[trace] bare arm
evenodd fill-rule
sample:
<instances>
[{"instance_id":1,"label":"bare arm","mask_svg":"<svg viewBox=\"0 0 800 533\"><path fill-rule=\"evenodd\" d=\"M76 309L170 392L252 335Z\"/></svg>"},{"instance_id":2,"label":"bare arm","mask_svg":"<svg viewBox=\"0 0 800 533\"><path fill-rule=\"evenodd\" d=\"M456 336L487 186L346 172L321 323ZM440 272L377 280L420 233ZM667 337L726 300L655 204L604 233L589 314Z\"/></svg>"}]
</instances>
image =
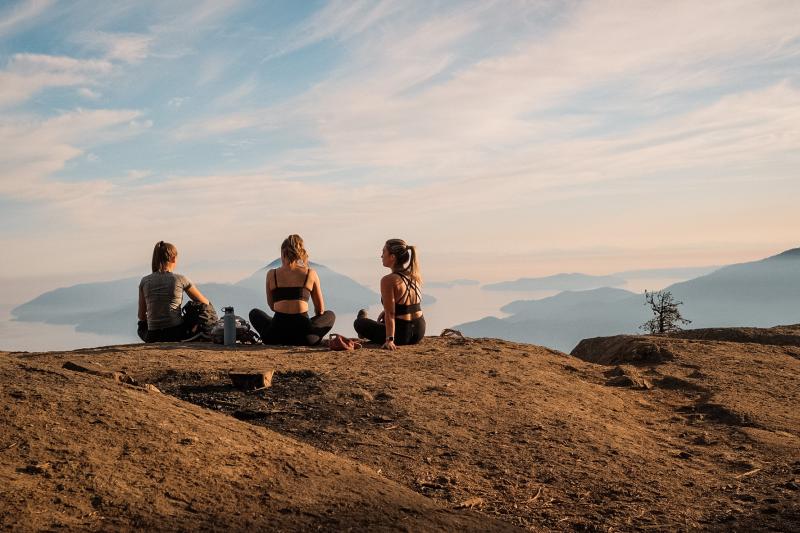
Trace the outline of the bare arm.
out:
<instances>
[{"instance_id":1,"label":"bare arm","mask_svg":"<svg viewBox=\"0 0 800 533\"><path fill-rule=\"evenodd\" d=\"M274 312L272 292L271 290L272 288L270 285L270 273L275 271L274 269L267 272L265 284L267 303L269 308Z\"/></svg>"},{"instance_id":2,"label":"bare arm","mask_svg":"<svg viewBox=\"0 0 800 533\"><path fill-rule=\"evenodd\" d=\"M395 336L395 295L394 290L395 284L391 274L382 278L381 283L381 295L384 307L383 316L385 325L387 341L381 346L386 349L392 350L396 349L395 343L387 338Z\"/></svg>"},{"instance_id":3,"label":"bare arm","mask_svg":"<svg viewBox=\"0 0 800 533\"><path fill-rule=\"evenodd\" d=\"M315 311L315 315L320 315L324 313L325 309L324 300L322 292L319 278L316 272L312 270L312 275L313 283L311 293L311 297L314 307Z\"/></svg>"},{"instance_id":4,"label":"bare arm","mask_svg":"<svg viewBox=\"0 0 800 533\"><path fill-rule=\"evenodd\" d=\"M139 289L138 308L138 320L143 321L147 320L147 309L146 300L143 293L142 287L140 285Z\"/></svg>"},{"instance_id":5,"label":"bare arm","mask_svg":"<svg viewBox=\"0 0 800 533\"><path fill-rule=\"evenodd\" d=\"M204 304L208 304L209 302L207 298L199 291L195 285L193 285L187 289L186 288L186 292L190 299L197 302Z\"/></svg>"}]
</instances>

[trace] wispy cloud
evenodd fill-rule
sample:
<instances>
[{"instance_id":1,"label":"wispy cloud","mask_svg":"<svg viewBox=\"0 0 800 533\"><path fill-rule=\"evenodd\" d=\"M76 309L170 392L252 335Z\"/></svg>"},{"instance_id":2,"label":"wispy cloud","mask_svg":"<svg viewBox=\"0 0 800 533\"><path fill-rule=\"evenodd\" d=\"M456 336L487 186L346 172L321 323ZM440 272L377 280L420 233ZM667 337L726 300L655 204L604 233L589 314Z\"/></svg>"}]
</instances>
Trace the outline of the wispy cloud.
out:
<instances>
[{"instance_id":1,"label":"wispy cloud","mask_svg":"<svg viewBox=\"0 0 800 533\"><path fill-rule=\"evenodd\" d=\"M61 56L54 56L39 54L14 54L4 70L0 71L0 108L25 101L38 92L49 87L59 87L92 84L96 81L97 77L110 71L112 63L102 60L84 60Z\"/></svg>"},{"instance_id":2,"label":"wispy cloud","mask_svg":"<svg viewBox=\"0 0 800 533\"><path fill-rule=\"evenodd\" d=\"M255 46L240 46L226 17L246 8L260 15L258 3L149 4L159 15L128 30L117 22L77 29L65 40L85 45L74 56L13 54L0 74L0 103L8 111L0 127L0 196L52 207L72 233L87 241L111 230L119 240L109 262L124 260L131 243L169 232L202 255L205 246L229 239L221 233L196 239L193 232L211 212L220 213L219 227L235 227L238 247L249 250L255 234L263 242L297 230L318 243L317 252L345 256L400 230L418 243L442 253L466 249L488 257L502 249L533 258L535 250L651 248L657 223L647 216L651 197L681 209L673 231L661 237L664 246L702 248L702 242L731 242L756 228L783 242L800 219L787 200L800 192L794 174L800 152L800 12L793 1L758 2L462 2L456 3L330 2L292 28L281 28ZM59 99L41 117L20 106L47 88L68 87L74 103ZM66 180L63 169L80 165L87 175ZM289 55L298 50L319 72ZM734 219L737 213L749 216L750 225ZM264 43L284 43L265 53ZM107 155L102 148L116 142L120 144ZM150 169L142 175L124 165ZM101 103L109 109L78 109ZM115 157L126 163L111 169Z\"/></svg>"},{"instance_id":3,"label":"wispy cloud","mask_svg":"<svg viewBox=\"0 0 800 533\"><path fill-rule=\"evenodd\" d=\"M328 39L347 40L362 34L369 29L392 15L402 10L402 3L391 0L381 0L377 2L366 0L333 0L294 30L281 48L265 57L265 61L281 56Z\"/></svg>"},{"instance_id":4,"label":"wispy cloud","mask_svg":"<svg viewBox=\"0 0 800 533\"><path fill-rule=\"evenodd\" d=\"M113 61L122 61L128 63L138 63L146 58L155 39L155 35L125 33L112 33L97 31L83 32L77 36L76 40L91 49L99 50L105 59Z\"/></svg>"},{"instance_id":5,"label":"wispy cloud","mask_svg":"<svg viewBox=\"0 0 800 533\"><path fill-rule=\"evenodd\" d=\"M222 94L213 100L213 105L217 107L233 107L241 104L241 100L253 94L258 88L258 82L252 77L250 77L227 92Z\"/></svg>"},{"instance_id":6,"label":"wispy cloud","mask_svg":"<svg viewBox=\"0 0 800 533\"><path fill-rule=\"evenodd\" d=\"M104 180L72 183L49 178L62 169L67 162L83 154L87 146L98 146L140 134L147 125L134 120L141 115L138 111L126 110L77 110L42 121L29 119L0 119L0 142L5 148L0 154L0 196L27 201L44 201L54 204L73 202L98 190L105 190L111 185Z\"/></svg>"},{"instance_id":7,"label":"wispy cloud","mask_svg":"<svg viewBox=\"0 0 800 533\"><path fill-rule=\"evenodd\" d=\"M77 93L83 98L92 99L97 99L102 97L102 94L94 90L84 87L79 89L78 89Z\"/></svg>"},{"instance_id":8,"label":"wispy cloud","mask_svg":"<svg viewBox=\"0 0 800 533\"><path fill-rule=\"evenodd\" d=\"M510 223L524 225L542 217L521 210L541 205L553 216L553 207L592 197L643 197L655 191L679 203L689 181L704 190L703 182L750 165L750 176L736 178L740 187L757 184L765 175L781 175L786 188L793 155L800 145L795 124L798 119L798 83L772 77L769 66L796 57L800 43L800 12L784 1L768 6L745 3L674 3L667 8L655 3L633 3L622 9L602 3L579 4L560 18L561 25L542 35L533 30L505 54L468 62L458 55L459 46L471 38L492 39L493 13L478 8L428 18L424 22L388 19L375 31L348 45L349 61L304 93L278 105L201 118L179 129L182 140L243 130L299 133L318 142L311 148L294 150L275 161L276 169L303 160L311 173L346 169L397 183L375 188L372 200L382 205L401 205L410 201L419 224L410 221L409 230L423 232L427 224L439 225L444 212L453 222L446 225L454 234L494 233ZM538 237L526 234L526 247L555 246L568 237L575 246L585 246L614 230L615 216L587 231L573 228ZM353 17L364 13L355 7L341 14L323 11L312 22L329 19L328 31L311 32L294 47L337 35L338 17ZM640 247L653 227L646 223L630 242ZM747 89L739 84L748 69L759 86ZM521 229L508 231L512 242L520 239ZM685 237L678 232L669 244L676 245ZM702 216L687 217L687 229ZM373 213L362 206L358 211L368 218ZM489 237L484 247L496 248Z\"/></svg>"},{"instance_id":9,"label":"wispy cloud","mask_svg":"<svg viewBox=\"0 0 800 533\"><path fill-rule=\"evenodd\" d=\"M55 0L28 0L16 5L0 10L0 37L11 33L30 23L51 6Z\"/></svg>"}]
</instances>

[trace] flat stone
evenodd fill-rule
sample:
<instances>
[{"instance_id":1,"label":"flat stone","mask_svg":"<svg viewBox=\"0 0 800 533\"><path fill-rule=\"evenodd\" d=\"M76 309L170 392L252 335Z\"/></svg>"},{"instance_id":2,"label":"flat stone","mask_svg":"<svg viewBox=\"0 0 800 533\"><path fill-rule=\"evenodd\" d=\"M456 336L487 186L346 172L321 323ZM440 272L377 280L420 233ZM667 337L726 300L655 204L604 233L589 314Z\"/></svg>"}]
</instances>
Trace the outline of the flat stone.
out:
<instances>
[{"instance_id":1,"label":"flat stone","mask_svg":"<svg viewBox=\"0 0 800 533\"><path fill-rule=\"evenodd\" d=\"M229 372L229 377L234 387L235 387L241 390L258 390L269 387L270 388L275 369L264 372Z\"/></svg>"},{"instance_id":2,"label":"flat stone","mask_svg":"<svg viewBox=\"0 0 800 533\"><path fill-rule=\"evenodd\" d=\"M112 371L100 365L89 363L78 363L71 361L67 361L62 366L62 368L73 371L85 373L114 380L119 383L123 383L131 385L138 385L136 381L130 376L123 372Z\"/></svg>"}]
</instances>

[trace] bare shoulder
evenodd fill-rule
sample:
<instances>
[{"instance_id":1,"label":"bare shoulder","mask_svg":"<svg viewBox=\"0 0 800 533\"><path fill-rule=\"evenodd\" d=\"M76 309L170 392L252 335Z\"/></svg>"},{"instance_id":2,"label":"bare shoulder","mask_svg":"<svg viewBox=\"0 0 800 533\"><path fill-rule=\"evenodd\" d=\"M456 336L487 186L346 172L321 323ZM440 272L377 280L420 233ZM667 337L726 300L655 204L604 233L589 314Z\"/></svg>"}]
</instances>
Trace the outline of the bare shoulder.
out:
<instances>
[{"instance_id":1,"label":"bare shoulder","mask_svg":"<svg viewBox=\"0 0 800 533\"><path fill-rule=\"evenodd\" d=\"M399 275L393 272L384 276L381 280L381 286L392 286L397 285L402 281Z\"/></svg>"}]
</instances>

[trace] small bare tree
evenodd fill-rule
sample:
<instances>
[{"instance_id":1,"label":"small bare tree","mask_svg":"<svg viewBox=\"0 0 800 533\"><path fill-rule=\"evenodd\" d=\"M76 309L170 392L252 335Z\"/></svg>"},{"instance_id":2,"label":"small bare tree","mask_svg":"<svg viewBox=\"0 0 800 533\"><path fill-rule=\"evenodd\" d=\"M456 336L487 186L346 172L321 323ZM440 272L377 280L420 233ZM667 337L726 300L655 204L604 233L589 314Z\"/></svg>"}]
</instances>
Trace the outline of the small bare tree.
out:
<instances>
[{"instance_id":1,"label":"small bare tree","mask_svg":"<svg viewBox=\"0 0 800 533\"><path fill-rule=\"evenodd\" d=\"M678 331L682 329L679 324L688 324L692 321L685 319L681 316L678 306L683 304L683 302L675 301L670 291L657 291L651 292L645 291L645 305L649 305L654 315L654 317L640 326L640 329L646 330L651 334L660 334Z\"/></svg>"}]
</instances>

